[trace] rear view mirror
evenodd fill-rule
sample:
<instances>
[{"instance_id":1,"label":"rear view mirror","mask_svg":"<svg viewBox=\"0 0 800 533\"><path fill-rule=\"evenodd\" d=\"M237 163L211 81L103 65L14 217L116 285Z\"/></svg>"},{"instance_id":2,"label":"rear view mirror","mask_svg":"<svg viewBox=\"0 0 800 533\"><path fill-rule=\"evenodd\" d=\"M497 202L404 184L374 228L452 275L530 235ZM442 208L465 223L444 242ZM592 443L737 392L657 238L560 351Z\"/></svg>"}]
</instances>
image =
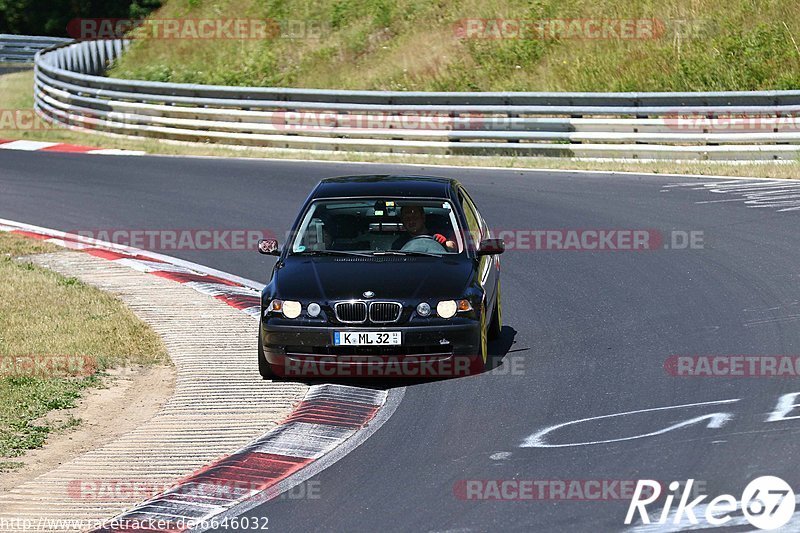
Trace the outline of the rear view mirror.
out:
<instances>
[{"instance_id":1,"label":"rear view mirror","mask_svg":"<svg viewBox=\"0 0 800 533\"><path fill-rule=\"evenodd\" d=\"M477 256L490 255L502 254L505 250L505 244L503 239L487 239L480 242L480 245L477 251Z\"/></svg>"},{"instance_id":2,"label":"rear view mirror","mask_svg":"<svg viewBox=\"0 0 800 533\"><path fill-rule=\"evenodd\" d=\"M280 255L279 245L277 239L261 239L258 243L258 250L260 254L278 256Z\"/></svg>"}]
</instances>

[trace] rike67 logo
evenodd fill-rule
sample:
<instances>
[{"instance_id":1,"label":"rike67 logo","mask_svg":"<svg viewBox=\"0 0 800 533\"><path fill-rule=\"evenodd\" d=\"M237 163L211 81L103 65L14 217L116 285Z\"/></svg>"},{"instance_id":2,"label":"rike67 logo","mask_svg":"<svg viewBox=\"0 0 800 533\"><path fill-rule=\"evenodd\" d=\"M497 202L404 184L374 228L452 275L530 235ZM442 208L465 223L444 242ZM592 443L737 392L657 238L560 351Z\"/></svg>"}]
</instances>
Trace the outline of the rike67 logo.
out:
<instances>
[{"instance_id":1,"label":"rike67 logo","mask_svg":"<svg viewBox=\"0 0 800 533\"><path fill-rule=\"evenodd\" d=\"M669 484L663 506L655 519L648 513L647 506L659 500L662 494L662 485L656 480L639 480L625 518L625 524L629 526L637 512L642 524L650 524L652 519L656 524L695 525L700 523L698 518L703 519L709 526L744 526L749 525L765 530L777 529L787 524L794 514L796 503L795 495L791 487L783 479L773 476L762 476L751 481L744 490L739 501L731 494L722 494L704 503L708 495L701 495L691 500L694 480L690 478L684 485L675 480ZM678 503L673 512L673 503L677 499Z\"/></svg>"}]
</instances>

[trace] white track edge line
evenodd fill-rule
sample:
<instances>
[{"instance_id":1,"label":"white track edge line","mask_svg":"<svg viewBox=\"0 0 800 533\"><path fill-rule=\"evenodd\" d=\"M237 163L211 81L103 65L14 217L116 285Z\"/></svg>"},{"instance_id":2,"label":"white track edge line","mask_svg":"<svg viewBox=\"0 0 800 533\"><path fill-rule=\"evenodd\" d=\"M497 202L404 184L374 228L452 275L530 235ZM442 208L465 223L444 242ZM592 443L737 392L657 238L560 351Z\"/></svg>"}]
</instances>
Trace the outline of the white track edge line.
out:
<instances>
[{"instance_id":1,"label":"white track edge line","mask_svg":"<svg viewBox=\"0 0 800 533\"><path fill-rule=\"evenodd\" d=\"M211 159L258 162L257 161L298 163L353 165L370 165L412 167L417 168L421 167L478 171L482 170L493 171L549 173L564 173L598 175L609 177L620 175L627 176L680 178L717 180L718 179L759 180L771 180L794 181L787 178L775 178L717 175L683 174L606 170L565 169L518 167L477 166L428 163L391 162L369 161L344 161L340 160L248 157L236 157L205 155L147 154L147 157L162 158L172 158ZM698 161L688 160L678 162L685 164L732 164L727 162ZM742 162L739 164L752 164L775 165L775 162L755 160ZM635 160L639 163L657 162L662 163L674 163L677 161L667 161L655 160L649 161ZM620 161L608 160L608 162L634 162L632 161ZM793 160L782 164L793 164ZM571 159L579 162L585 160L579 159ZM598 162L593 159L586 162Z\"/></svg>"},{"instance_id":2,"label":"white track edge line","mask_svg":"<svg viewBox=\"0 0 800 533\"><path fill-rule=\"evenodd\" d=\"M540 172L596 174L610 176L623 175L654 177L718 179L765 180L793 180L785 178L771 178L736 176L684 174L603 170L563 169L480 166L437 164L439 163L419 163L364 161L354 161L256 157L238 157L207 155L135 153L133 154L105 154L109 156L127 156L131 155L166 158L223 159L242 161L256 161L323 164L328 163L336 164L429 167L451 169L484 170L522 172ZM646 160L604 159L603 162L648 163L652 162L686 164L740 164L752 164L775 165L780 163L772 160L734 161L672 160ZM167 139L156 139L161 143L182 146L216 146L220 148L243 151L252 149L268 151L281 151L286 149L277 148L220 144L212 145ZM148 138L104 132L90 132L99 135L141 141ZM379 155L396 156L398 154L371 152L346 152L350 154L370 156ZM567 160L579 162L597 162L597 158L564 158ZM399 154L408 156L432 157L436 154ZM793 164L795 160L781 160L781 164ZM314 149L301 152L314 153ZM445 155L439 155L443 158L452 157ZM316 150L325 154L329 152Z\"/></svg>"},{"instance_id":3,"label":"white track edge line","mask_svg":"<svg viewBox=\"0 0 800 533\"><path fill-rule=\"evenodd\" d=\"M2 225L51 236L55 238L68 238L75 241L129 254L134 254L159 260L174 265L190 269L208 275L212 275L259 291L265 287L262 283L228 273L209 267L170 256L136 248L95 239L52 229L0 218L0 225Z\"/></svg>"}]
</instances>

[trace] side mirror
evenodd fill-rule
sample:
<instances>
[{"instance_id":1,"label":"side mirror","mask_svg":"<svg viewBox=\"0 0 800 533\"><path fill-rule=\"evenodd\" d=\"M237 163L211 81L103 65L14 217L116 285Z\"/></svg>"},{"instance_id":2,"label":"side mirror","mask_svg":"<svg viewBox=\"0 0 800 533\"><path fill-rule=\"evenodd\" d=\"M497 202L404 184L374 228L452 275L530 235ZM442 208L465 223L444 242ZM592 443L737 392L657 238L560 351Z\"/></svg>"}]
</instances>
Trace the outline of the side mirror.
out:
<instances>
[{"instance_id":1,"label":"side mirror","mask_svg":"<svg viewBox=\"0 0 800 533\"><path fill-rule=\"evenodd\" d=\"M505 250L505 244L503 239L487 239L482 241L481 241L477 251L477 256L491 255L502 254Z\"/></svg>"},{"instance_id":2,"label":"side mirror","mask_svg":"<svg viewBox=\"0 0 800 533\"><path fill-rule=\"evenodd\" d=\"M258 250L260 254L278 256L280 255L279 245L277 239L261 239L258 243Z\"/></svg>"}]
</instances>

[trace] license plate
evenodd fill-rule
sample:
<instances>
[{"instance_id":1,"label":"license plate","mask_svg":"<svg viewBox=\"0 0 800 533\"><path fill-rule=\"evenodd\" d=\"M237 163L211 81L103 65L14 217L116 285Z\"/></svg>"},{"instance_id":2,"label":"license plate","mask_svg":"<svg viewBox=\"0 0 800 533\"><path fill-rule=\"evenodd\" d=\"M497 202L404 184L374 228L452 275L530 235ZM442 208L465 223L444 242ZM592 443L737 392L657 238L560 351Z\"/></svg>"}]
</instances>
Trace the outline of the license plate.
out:
<instances>
[{"instance_id":1,"label":"license plate","mask_svg":"<svg viewBox=\"0 0 800 533\"><path fill-rule=\"evenodd\" d=\"M337 332L334 332L334 345L360 346L371 345L401 345L401 332L397 331L391 332Z\"/></svg>"}]
</instances>

